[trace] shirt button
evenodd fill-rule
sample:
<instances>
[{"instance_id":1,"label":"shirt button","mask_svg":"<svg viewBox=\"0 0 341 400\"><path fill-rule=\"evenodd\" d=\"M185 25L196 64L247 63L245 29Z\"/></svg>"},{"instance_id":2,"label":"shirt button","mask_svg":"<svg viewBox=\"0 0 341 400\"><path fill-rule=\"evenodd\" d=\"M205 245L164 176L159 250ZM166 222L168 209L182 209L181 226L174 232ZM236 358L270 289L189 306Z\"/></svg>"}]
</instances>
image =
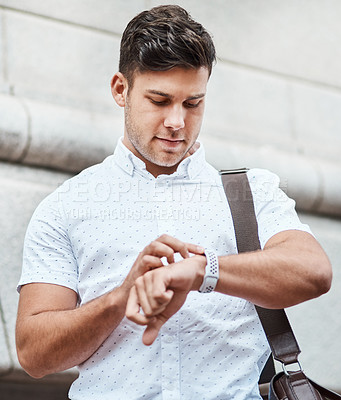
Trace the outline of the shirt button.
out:
<instances>
[{"instance_id":1,"label":"shirt button","mask_svg":"<svg viewBox=\"0 0 341 400\"><path fill-rule=\"evenodd\" d=\"M171 391L175 390L173 389L175 388L173 383L170 382L165 385L167 390Z\"/></svg>"},{"instance_id":2,"label":"shirt button","mask_svg":"<svg viewBox=\"0 0 341 400\"><path fill-rule=\"evenodd\" d=\"M165 338L165 342L168 343L173 343L174 340L172 336L166 336Z\"/></svg>"}]
</instances>

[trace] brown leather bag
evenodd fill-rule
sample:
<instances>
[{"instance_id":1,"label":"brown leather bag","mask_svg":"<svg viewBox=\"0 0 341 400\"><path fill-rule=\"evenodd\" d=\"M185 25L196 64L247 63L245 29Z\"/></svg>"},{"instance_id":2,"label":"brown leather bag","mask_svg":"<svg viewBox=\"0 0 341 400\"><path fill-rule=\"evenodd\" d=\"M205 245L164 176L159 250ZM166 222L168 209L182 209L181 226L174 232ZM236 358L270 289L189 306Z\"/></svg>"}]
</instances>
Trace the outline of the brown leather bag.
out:
<instances>
[{"instance_id":1,"label":"brown leather bag","mask_svg":"<svg viewBox=\"0 0 341 400\"><path fill-rule=\"evenodd\" d=\"M270 395L269 400L295 400L299 399L312 400L336 400L341 398L341 396L324 388L312 381L301 371L291 372L287 374L283 372L275 376L272 381L270 387Z\"/></svg>"},{"instance_id":2,"label":"brown leather bag","mask_svg":"<svg viewBox=\"0 0 341 400\"><path fill-rule=\"evenodd\" d=\"M272 377L269 388L268 400L334 400L341 399L340 395L322 387L312 381L304 374L298 361L298 357L301 351L293 332L285 312L283 309L275 310L255 306L257 312L268 340L274 359L282 363L283 368L283 372L276 374L272 368L274 376ZM257 250L261 249L258 236L258 226L254 208L252 194L246 173L247 169L220 171L224 188L231 211L235 231L238 253ZM292 371L288 371L288 366L295 364L299 366L298 370Z\"/></svg>"}]
</instances>

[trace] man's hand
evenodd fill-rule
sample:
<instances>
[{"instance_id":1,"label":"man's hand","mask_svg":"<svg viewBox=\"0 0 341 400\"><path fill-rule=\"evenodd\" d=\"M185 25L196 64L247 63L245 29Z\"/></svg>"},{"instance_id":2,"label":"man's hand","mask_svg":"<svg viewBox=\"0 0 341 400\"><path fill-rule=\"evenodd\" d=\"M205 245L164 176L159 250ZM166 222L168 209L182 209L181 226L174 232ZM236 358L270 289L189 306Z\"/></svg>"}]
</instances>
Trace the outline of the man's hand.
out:
<instances>
[{"instance_id":1,"label":"man's hand","mask_svg":"<svg viewBox=\"0 0 341 400\"><path fill-rule=\"evenodd\" d=\"M16 330L16 339L18 355L21 364L30 375L36 378L73 367L82 363L89 358L118 326L125 314L126 306L130 290L137 278L150 270L162 270L162 257L166 258L169 263L174 263L174 254L178 252L184 259L188 259L190 253L198 254L205 250L200 247L186 243L167 235L163 235L148 245L138 256L123 284L119 287L77 308L77 292L63 286L43 283L33 283L25 285L21 289Z\"/></svg>"},{"instance_id":2,"label":"man's hand","mask_svg":"<svg viewBox=\"0 0 341 400\"><path fill-rule=\"evenodd\" d=\"M160 329L165 322L182 307L190 290L198 290L202 282L205 270L206 260L205 256L194 256L175 263L146 273L137 279L130 292L127 305L126 312L127 318L138 324L147 326L142 338L144 345L151 345L156 338Z\"/></svg>"},{"instance_id":3,"label":"man's hand","mask_svg":"<svg viewBox=\"0 0 341 400\"><path fill-rule=\"evenodd\" d=\"M168 264L174 263L174 254L178 253L185 259L189 257L190 253L195 254L204 254L204 249L200 246L183 242L171 236L164 234L146 246L138 256L131 269L124 283L129 289L133 286L137 278L149 271L163 266L162 258L166 257Z\"/></svg>"}]
</instances>

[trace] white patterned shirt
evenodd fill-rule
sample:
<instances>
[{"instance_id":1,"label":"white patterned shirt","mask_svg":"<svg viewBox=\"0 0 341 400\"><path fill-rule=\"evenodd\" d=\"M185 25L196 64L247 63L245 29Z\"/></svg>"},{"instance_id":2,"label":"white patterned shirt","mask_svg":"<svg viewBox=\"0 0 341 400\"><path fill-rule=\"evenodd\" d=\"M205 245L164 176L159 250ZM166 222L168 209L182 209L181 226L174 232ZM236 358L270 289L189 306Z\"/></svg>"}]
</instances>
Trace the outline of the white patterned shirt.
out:
<instances>
[{"instance_id":1,"label":"white patterned shirt","mask_svg":"<svg viewBox=\"0 0 341 400\"><path fill-rule=\"evenodd\" d=\"M18 286L33 282L42 282L65 286L77 292L81 305L119 286L123 281L140 251L147 245L162 234L168 234L186 242L190 242L213 250L219 255L237 254L236 243L231 215L218 172L206 162L202 144L193 155L183 160L174 174L154 177L146 170L144 163L130 152L120 140L114 153L100 164L89 168L67 181L40 204L33 216L26 234L22 275ZM246 400L261 399L257 384L260 372L269 354L268 344L253 305L246 300L214 292L209 294L191 292L184 305L162 328L156 341L149 347L142 345L143 327L136 325L125 318L92 356L79 366L79 377L72 385L69 396L74 400L133 400L138 399L173 400ZM300 222L294 209L295 203L280 190L278 177L265 170L253 169L247 172L253 194L262 248L274 234L290 229L297 229L310 232L308 227Z\"/></svg>"}]
</instances>

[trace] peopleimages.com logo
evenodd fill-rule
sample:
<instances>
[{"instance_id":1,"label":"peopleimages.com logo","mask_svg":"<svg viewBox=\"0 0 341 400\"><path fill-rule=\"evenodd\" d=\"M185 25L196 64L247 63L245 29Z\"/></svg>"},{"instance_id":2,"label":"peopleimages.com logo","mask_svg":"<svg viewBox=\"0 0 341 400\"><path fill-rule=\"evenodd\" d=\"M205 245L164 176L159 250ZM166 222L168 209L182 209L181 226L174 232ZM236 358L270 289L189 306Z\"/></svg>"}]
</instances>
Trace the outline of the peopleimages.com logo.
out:
<instances>
[{"instance_id":1,"label":"peopleimages.com logo","mask_svg":"<svg viewBox=\"0 0 341 400\"><path fill-rule=\"evenodd\" d=\"M225 200L225 196L222 185L216 182L191 182L191 184L183 185L179 182L174 183L170 182L165 184L150 183L147 187L139 182L132 184L128 182L94 182L80 181L70 187L69 181L59 187L57 194L56 200L59 201L67 198L76 203L89 202L89 201L97 203L106 202L120 202L128 197L130 201L139 202L163 202L167 201L176 202L205 202L221 200ZM263 181L252 187L253 198L259 201L269 201L274 200L278 201L285 200L285 196L281 198L288 190L288 181L282 181L279 189L277 179L272 179L267 181ZM240 193L238 190L236 196Z\"/></svg>"}]
</instances>

